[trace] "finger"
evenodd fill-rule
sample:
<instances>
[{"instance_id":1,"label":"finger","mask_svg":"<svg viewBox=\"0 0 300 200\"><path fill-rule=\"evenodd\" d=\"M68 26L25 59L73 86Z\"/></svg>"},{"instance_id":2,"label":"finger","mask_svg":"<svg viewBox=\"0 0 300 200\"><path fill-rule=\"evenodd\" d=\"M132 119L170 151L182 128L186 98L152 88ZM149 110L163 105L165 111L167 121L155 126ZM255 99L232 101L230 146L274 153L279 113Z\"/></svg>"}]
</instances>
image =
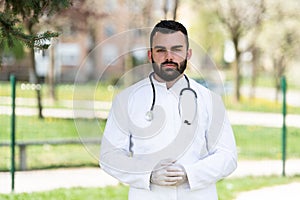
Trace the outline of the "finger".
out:
<instances>
[{"instance_id":1,"label":"finger","mask_svg":"<svg viewBox=\"0 0 300 200\"><path fill-rule=\"evenodd\" d=\"M173 165L171 165L167 167L166 170L166 171L170 171L171 173L171 171L178 172L183 172L184 171L181 167Z\"/></svg>"},{"instance_id":2,"label":"finger","mask_svg":"<svg viewBox=\"0 0 300 200\"><path fill-rule=\"evenodd\" d=\"M182 177L186 174L183 172L166 172L164 175L167 177Z\"/></svg>"},{"instance_id":3,"label":"finger","mask_svg":"<svg viewBox=\"0 0 300 200\"><path fill-rule=\"evenodd\" d=\"M166 177L164 180L164 182L172 183L173 181L175 183L182 180L183 178L179 176L180 177Z\"/></svg>"},{"instance_id":4,"label":"finger","mask_svg":"<svg viewBox=\"0 0 300 200\"><path fill-rule=\"evenodd\" d=\"M177 181L173 182L164 182L160 185L165 186L173 186L177 185Z\"/></svg>"}]
</instances>

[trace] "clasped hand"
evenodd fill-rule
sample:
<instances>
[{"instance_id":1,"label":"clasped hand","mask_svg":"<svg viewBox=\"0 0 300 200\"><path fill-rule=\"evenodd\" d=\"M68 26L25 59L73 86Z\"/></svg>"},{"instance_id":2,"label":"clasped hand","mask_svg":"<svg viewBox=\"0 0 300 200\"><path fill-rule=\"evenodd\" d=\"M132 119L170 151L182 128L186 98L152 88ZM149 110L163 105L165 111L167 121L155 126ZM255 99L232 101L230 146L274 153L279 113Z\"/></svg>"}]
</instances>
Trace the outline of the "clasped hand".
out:
<instances>
[{"instance_id":1,"label":"clasped hand","mask_svg":"<svg viewBox=\"0 0 300 200\"><path fill-rule=\"evenodd\" d=\"M151 174L151 178L150 181L151 183L163 186L174 186L179 185L187 181L187 176L185 170L182 165L175 163L175 161L170 159L166 159L159 162L154 168Z\"/></svg>"}]
</instances>

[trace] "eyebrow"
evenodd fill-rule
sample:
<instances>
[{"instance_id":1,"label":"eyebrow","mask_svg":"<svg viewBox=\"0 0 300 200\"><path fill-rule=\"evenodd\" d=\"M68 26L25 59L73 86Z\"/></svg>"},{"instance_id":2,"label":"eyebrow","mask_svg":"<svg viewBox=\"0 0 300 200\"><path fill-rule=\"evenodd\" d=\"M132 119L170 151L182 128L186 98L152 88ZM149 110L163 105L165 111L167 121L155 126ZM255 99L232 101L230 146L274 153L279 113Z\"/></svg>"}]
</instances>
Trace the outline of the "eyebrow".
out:
<instances>
[{"instance_id":1,"label":"eyebrow","mask_svg":"<svg viewBox=\"0 0 300 200\"><path fill-rule=\"evenodd\" d=\"M157 49L167 49L165 48L167 47L158 45L153 48ZM174 45L176 46L172 46L171 49L181 48L184 46L182 45Z\"/></svg>"}]
</instances>

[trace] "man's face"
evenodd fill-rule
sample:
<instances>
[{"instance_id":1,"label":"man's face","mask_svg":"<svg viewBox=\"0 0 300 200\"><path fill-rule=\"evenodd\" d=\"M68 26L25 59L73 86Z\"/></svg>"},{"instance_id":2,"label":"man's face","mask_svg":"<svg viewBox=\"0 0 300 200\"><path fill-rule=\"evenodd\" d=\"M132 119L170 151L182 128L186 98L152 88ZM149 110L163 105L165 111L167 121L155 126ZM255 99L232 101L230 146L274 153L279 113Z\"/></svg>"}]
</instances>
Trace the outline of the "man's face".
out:
<instances>
[{"instance_id":1,"label":"man's face","mask_svg":"<svg viewBox=\"0 0 300 200\"><path fill-rule=\"evenodd\" d=\"M165 81L170 81L174 80L183 73L186 67L187 61L191 55L191 50L187 48L186 40L184 34L178 31L170 34L165 34L158 32L154 35L153 39L152 50L148 52L148 58L150 62L152 62L154 72L162 79Z\"/></svg>"}]
</instances>

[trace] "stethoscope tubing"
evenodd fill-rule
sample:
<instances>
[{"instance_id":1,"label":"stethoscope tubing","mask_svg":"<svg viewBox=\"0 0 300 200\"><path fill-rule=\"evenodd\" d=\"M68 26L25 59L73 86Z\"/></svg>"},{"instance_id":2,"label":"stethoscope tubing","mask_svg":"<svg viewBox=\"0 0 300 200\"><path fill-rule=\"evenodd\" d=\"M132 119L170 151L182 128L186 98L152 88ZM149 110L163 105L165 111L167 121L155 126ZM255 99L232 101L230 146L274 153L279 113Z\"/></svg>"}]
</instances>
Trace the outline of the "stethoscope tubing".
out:
<instances>
[{"instance_id":1,"label":"stethoscope tubing","mask_svg":"<svg viewBox=\"0 0 300 200\"><path fill-rule=\"evenodd\" d=\"M153 97L151 106L149 111L151 112L153 111L156 100L156 92L152 77L154 74L154 72L152 72L151 74L150 72L149 78L152 89L152 91ZM189 91L193 92L196 99L197 99L197 94L190 86L190 82L187 76L184 73L184 78L186 79L188 87L181 90L179 95L182 96L183 92L188 90Z\"/></svg>"},{"instance_id":2,"label":"stethoscope tubing","mask_svg":"<svg viewBox=\"0 0 300 200\"><path fill-rule=\"evenodd\" d=\"M152 77L154 74L154 72L152 72L151 74L150 72L149 78L152 89L153 96L152 101L152 103L149 111L146 112L146 120L148 121L152 121L153 119L153 110L155 105L156 99L156 92ZM182 89L179 94L179 101L178 106L179 114L181 114L180 111L180 105L181 97L185 91L190 91L194 94L195 98L195 103L197 107L197 94L190 86L190 82L187 76L184 73L185 80L186 78L187 86L187 87ZM133 148L132 136L130 133L129 138L129 151L131 156L133 156L133 152L132 148ZM186 120L183 122L186 123L189 125L192 123ZM193 122L194 120L194 119L192 120ZM193 117L195 118L195 116Z\"/></svg>"},{"instance_id":3,"label":"stethoscope tubing","mask_svg":"<svg viewBox=\"0 0 300 200\"><path fill-rule=\"evenodd\" d=\"M154 74L154 72L152 72L151 74L150 72L149 79L151 84L153 97L152 104L150 109L151 113L153 111L156 99L156 92L155 87L153 82L152 77Z\"/></svg>"}]
</instances>

